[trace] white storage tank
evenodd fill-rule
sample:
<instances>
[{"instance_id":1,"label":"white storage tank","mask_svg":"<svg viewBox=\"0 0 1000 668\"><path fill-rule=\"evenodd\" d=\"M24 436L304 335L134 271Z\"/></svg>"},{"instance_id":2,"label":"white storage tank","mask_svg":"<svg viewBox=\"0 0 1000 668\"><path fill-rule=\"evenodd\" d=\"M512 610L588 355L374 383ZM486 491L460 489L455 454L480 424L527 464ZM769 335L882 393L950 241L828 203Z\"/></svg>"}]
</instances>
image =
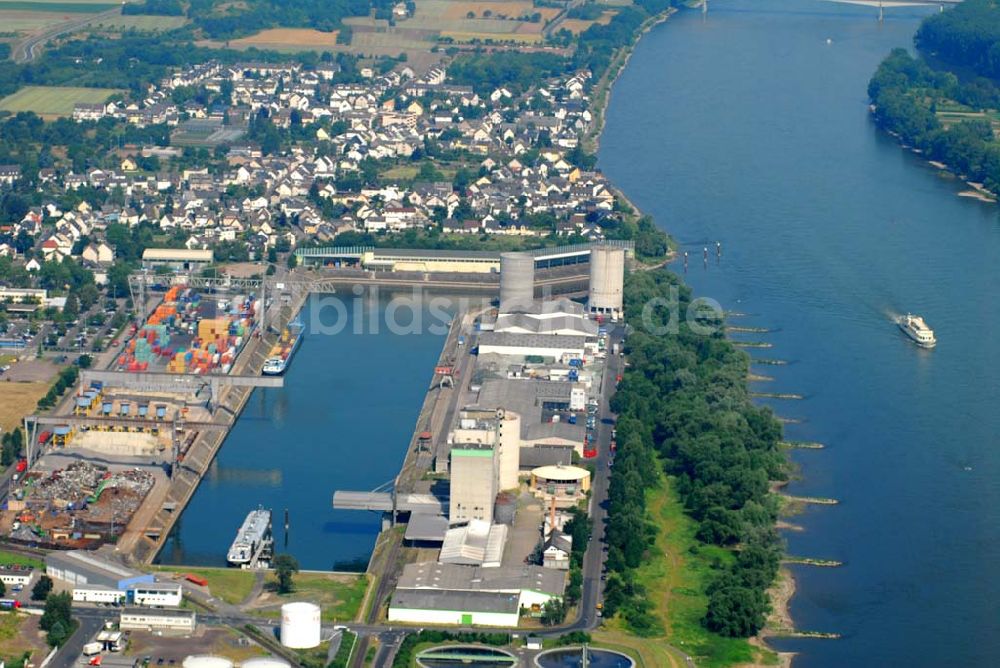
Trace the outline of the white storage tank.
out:
<instances>
[{"instance_id":1,"label":"white storage tank","mask_svg":"<svg viewBox=\"0 0 1000 668\"><path fill-rule=\"evenodd\" d=\"M621 313L623 308L623 293L625 258L625 249L608 246L594 246L591 252L590 264L589 307L592 312L612 314L616 315Z\"/></svg>"},{"instance_id":2,"label":"white storage tank","mask_svg":"<svg viewBox=\"0 0 1000 668\"><path fill-rule=\"evenodd\" d=\"M500 254L500 313L522 312L531 306L534 298L534 277L535 261L533 256L526 253L510 252Z\"/></svg>"},{"instance_id":3,"label":"white storage tank","mask_svg":"<svg viewBox=\"0 0 1000 668\"><path fill-rule=\"evenodd\" d=\"M280 639L283 646L296 649L307 649L316 647L320 644L321 636L321 614L320 607L314 604L306 602L292 602L281 605L281 616Z\"/></svg>"},{"instance_id":4,"label":"white storage tank","mask_svg":"<svg viewBox=\"0 0 1000 668\"><path fill-rule=\"evenodd\" d=\"M241 663L241 668L291 668L291 664L284 660L276 657L269 656L267 657L257 657L246 660Z\"/></svg>"},{"instance_id":5,"label":"white storage tank","mask_svg":"<svg viewBox=\"0 0 1000 668\"><path fill-rule=\"evenodd\" d=\"M234 668L233 662L223 657L211 655L193 655L185 658L182 663L182 668Z\"/></svg>"}]
</instances>

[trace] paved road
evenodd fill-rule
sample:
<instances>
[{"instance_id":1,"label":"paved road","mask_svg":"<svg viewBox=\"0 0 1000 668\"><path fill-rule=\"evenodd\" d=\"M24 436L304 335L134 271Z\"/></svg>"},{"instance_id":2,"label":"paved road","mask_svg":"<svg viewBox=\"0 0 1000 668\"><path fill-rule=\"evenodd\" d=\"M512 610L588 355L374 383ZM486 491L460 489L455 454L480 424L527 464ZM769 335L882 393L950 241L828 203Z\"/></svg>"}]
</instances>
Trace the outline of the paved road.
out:
<instances>
[{"instance_id":1,"label":"paved road","mask_svg":"<svg viewBox=\"0 0 1000 668\"><path fill-rule=\"evenodd\" d=\"M84 644L90 641L103 626L105 618L100 616L83 616L77 615L80 624L77 630L65 645L61 647L48 665L49 668L72 668L81 654Z\"/></svg>"},{"instance_id":2,"label":"paved road","mask_svg":"<svg viewBox=\"0 0 1000 668\"><path fill-rule=\"evenodd\" d=\"M90 23L119 15L121 11L120 6L105 12L94 14L86 14L79 18L55 25L44 31L30 36L15 46L12 56L16 63L27 63L38 57L44 44L48 41L75 31Z\"/></svg>"}]
</instances>

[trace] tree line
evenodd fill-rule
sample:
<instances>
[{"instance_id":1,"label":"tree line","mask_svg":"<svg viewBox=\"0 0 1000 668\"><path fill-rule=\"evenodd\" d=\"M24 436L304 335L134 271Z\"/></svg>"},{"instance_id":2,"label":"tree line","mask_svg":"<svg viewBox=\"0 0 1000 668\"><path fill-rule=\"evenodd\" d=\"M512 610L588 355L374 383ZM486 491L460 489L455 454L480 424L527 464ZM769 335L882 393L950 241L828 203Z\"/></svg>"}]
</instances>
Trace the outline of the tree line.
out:
<instances>
[{"instance_id":1,"label":"tree line","mask_svg":"<svg viewBox=\"0 0 1000 668\"><path fill-rule=\"evenodd\" d=\"M609 489L608 576L605 598L605 614L620 613L635 633L654 635L663 630L634 572L647 559L659 528L647 516L646 491L660 484L663 473L670 477L688 514L698 524L697 539L707 545L724 547L728 558L719 560L714 577L704 590L709 602L702 622L710 630L724 636L747 637L762 629L769 607L766 591L776 577L782 548L774 526L778 511L777 499L769 492L769 481L786 478L786 459L778 447L782 428L768 409L752 405L747 388L748 357L725 339L719 326L712 335L695 333L686 314L692 294L671 272L659 270L629 274L625 289L626 318L638 329L628 337L625 349L631 363L611 405L618 414L618 450ZM657 300L670 300L675 293L677 308L646 309ZM677 325L675 332L661 334L654 328Z\"/></svg>"},{"instance_id":2,"label":"tree line","mask_svg":"<svg viewBox=\"0 0 1000 668\"><path fill-rule=\"evenodd\" d=\"M966 0L946 11L929 17L922 22L915 36L915 42L921 51L932 54L952 66L970 69L979 75L996 79L1000 78L1000 9L995 0Z\"/></svg>"},{"instance_id":3,"label":"tree line","mask_svg":"<svg viewBox=\"0 0 1000 668\"><path fill-rule=\"evenodd\" d=\"M873 105L873 117L877 125L894 134L904 143L918 149L930 159L943 162L972 181L984 183L987 188L995 192L1000 188L1000 145L996 141L990 117L1000 105L1000 89L990 80L980 78L963 82L954 73L933 69L922 57L915 57L903 49L895 49L880 65L869 84L868 93ZM944 105L952 105L974 114L979 110L987 110L985 114L959 120L945 126L937 115L938 108Z\"/></svg>"}]
</instances>

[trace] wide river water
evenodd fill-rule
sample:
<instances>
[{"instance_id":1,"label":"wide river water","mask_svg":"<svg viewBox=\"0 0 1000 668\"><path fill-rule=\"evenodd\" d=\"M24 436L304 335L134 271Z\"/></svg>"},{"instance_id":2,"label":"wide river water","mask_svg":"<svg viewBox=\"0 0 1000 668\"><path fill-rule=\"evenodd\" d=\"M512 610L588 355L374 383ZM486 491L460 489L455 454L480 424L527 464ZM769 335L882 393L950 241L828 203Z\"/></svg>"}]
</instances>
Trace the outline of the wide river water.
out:
<instances>
[{"instance_id":1,"label":"wide river water","mask_svg":"<svg viewBox=\"0 0 1000 668\"><path fill-rule=\"evenodd\" d=\"M920 19L938 7L889 9L884 25L876 22L876 9L806 0L712 0L710 13L683 12L645 35L613 91L598 166L691 254L686 278L698 294L715 298L727 309L748 314L732 323L775 329L767 335L741 335L774 344L753 355L789 360L788 366L754 366L776 380L756 385L762 391L803 393L804 401L770 401L779 415L802 420L786 428L788 438L824 442L825 450L794 453L802 477L789 487L790 493L839 498L837 507L814 506L794 519L805 531L786 533L789 553L845 561L844 568L793 568L799 586L790 608L798 628L843 633L842 640L783 641L779 647L800 652L796 667L994 665L1000 662L1000 371L997 336L1000 331L1000 229L997 206L956 196L963 189L877 131L867 113L866 82L892 47L909 47ZM916 349L894 326L892 316L908 311L924 315L940 343L933 352ZM714 242L722 242L723 258L716 263ZM702 248L710 246L710 262L702 263Z\"/></svg>"}]
</instances>

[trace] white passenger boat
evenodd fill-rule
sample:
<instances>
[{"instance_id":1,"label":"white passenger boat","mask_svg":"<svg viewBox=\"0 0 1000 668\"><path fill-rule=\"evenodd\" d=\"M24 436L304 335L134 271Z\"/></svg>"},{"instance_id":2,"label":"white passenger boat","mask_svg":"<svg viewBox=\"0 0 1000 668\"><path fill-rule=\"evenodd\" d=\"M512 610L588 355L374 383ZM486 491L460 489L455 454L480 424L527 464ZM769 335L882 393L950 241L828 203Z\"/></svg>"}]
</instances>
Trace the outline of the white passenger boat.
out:
<instances>
[{"instance_id":1,"label":"white passenger boat","mask_svg":"<svg viewBox=\"0 0 1000 668\"><path fill-rule=\"evenodd\" d=\"M937 342L933 330L927 326L922 317L908 314L899 318L897 323L901 330L914 341L917 345L927 348L931 348L935 346Z\"/></svg>"}]
</instances>

